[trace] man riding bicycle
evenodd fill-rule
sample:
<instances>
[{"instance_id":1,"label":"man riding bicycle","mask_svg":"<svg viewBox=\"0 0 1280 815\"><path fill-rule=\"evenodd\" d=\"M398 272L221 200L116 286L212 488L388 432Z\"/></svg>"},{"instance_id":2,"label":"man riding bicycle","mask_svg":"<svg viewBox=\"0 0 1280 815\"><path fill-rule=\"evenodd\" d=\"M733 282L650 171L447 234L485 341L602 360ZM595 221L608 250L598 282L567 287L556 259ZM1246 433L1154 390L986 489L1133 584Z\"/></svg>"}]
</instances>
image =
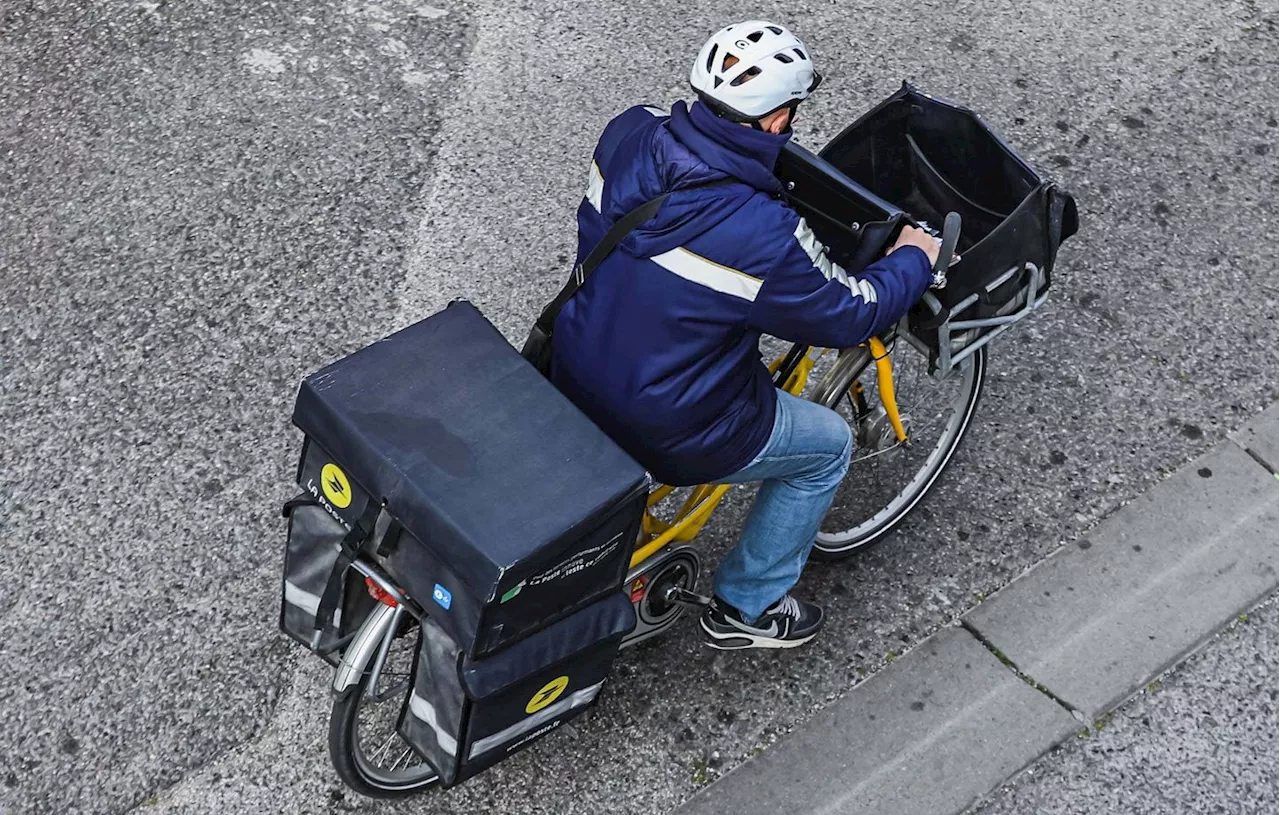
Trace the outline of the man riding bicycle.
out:
<instances>
[{"instance_id":1,"label":"man riding bicycle","mask_svg":"<svg viewBox=\"0 0 1280 815\"><path fill-rule=\"evenodd\" d=\"M898 322L929 286L939 244L924 231L906 226L888 255L854 275L834 263L807 223L783 201L773 165L792 132L797 107L821 82L806 46L788 30L771 23L753 20L722 28L703 45L690 72L696 103L676 102L669 113L650 107L632 107L608 123L593 154L586 195L578 210L579 264L620 216L665 193L671 194L654 217L630 233L562 309L553 333L552 382L659 480L672 485L763 482L740 538L716 570L713 601L699 622L709 645L719 649L793 647L813 639L823 622L822 608L791 597L825 513L849 465L853 442L849 426L836 412L776 390L757 346L762 334L820 347L854 347Z\"/></svg>"}]
</instances>

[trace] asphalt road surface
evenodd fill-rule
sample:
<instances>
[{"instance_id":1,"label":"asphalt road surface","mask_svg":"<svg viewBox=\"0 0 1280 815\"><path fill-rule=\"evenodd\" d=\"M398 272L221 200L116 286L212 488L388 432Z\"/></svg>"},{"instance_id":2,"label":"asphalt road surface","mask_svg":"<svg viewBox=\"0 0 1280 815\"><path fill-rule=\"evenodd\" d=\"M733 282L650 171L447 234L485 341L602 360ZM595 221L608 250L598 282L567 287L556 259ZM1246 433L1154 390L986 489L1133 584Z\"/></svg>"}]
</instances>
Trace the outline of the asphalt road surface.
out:
<instances>
[{"instance_id":1,"label":"asphalt road surface","mask_svg":"<svg viewBox=\"0 0 1280 815\"><path fill-rule=\"evenodd\" d=\"M969 440L935 493L894 537L848 563L810 568L800 591L828 606L831 621L819 640L796 653L712 655L687 626L624 657L592 714L460 789L384 808L343 792L324 757L325 671L276 632L284 501L300 440L287 421L297 380L326 362L466 296L515 340L564 275L591 147L602 125L624 106L683 98L688 58L713 27L744 14L739 4L529 2L241 4L141 2L7 4L0 13L0 536L0 812L402 811L406 812L645 813L670 807L1212 443L1276 398L1276 11L1245 0L1208 4L1174 0L1156 8L1079 1L765 2L756 12L796 27L828 76L801 119L800 141L814 149L903 80L973 106L1022 153L1077 194L1082 233L1064 247L1050 304L992 349L990 381ZM734 539L750 494L738 489L699 539L713 562Z\"/></svg>"},{"instance_id":2,"label":"asphalt road surface","mask_svg":"<svg viewBox=\"0 0 1280 815\"><path fill-rule=\"evenodd\" d=\"M271 632L281 557L279 511L299 442L287 425L291 398L302 375L378 336L387 327L391 290L401 278L423 188L429 183L439 112L469 46L464 20L414 4L373 6L161 3L6 4L0 18L0 315L0 484L5 556L0 561L0 649L5 664L0 718L0 811L121 812L264 727L296 662L294 649Z\"/></svg>"}]
</instances>

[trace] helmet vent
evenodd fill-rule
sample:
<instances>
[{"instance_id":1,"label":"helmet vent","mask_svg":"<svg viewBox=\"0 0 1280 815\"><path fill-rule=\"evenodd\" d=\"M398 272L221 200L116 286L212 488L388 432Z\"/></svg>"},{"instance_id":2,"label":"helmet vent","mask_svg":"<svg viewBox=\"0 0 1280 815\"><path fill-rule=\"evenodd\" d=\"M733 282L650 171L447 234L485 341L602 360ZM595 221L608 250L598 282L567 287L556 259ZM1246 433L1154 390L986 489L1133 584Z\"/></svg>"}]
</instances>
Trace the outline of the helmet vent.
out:
<instances>
[{"instance_id":1,"label":"helmet vent","mask_svg":"<svg viewBox=\"0 0 1280 815\"><path fill-rule=\"evenodd\" d=\"M768 30L769 30L776 35L780 35L783 34L783 29L775 26L767 26Z\"/></svg>"},{"instance_id":2,"label":"helmet vent","mask_svg":"<svg viewBox=\"0 0 1280 815\"><path fill-rule=\"evenodd\" d=\"M735 87L740 85L761 73L761 69L759 67L753 66L732 80L730 84Z\"/></svg>"},{"instance_id":3,"label":"helmet vent","mask_svg":"<svg viewBox=\"0 0 1280 815\"><path fill-rule=\"evenodd\" d=\"M713 69L714 59L718 50L718 44L714 44L711 49L708 55L706 67L707 72L710 73Z\"/></svg>"},{"instance_id":4,"label":"helmet vent","mask_svg":"<svg viewBox=\"0 0 1280 815\"><path fill-rule=\"evenodd\" d=\"M793 48L793 50L799 57L802 61L807 59L807 58L804 52L798 48Z\"/></svg>"},{"instance_id":5,"label":"helmet vent","mask_svg":"<svg viewBox=\"0 0 1280 815\"><path fill-rule=\"evenodd\" d=\"M775 59L785 64L789 64L795 61L786 55L781 53L777 53L779 54L775 54Z\"/></svg>"},{"instance_id":6,"label":"helmet vent","mask_svg":"<svg viewBox=\"0 0 1280 815\"><path fill-rule=\"evenodd\" d=\"M714 76L713 79L713 89L718 87L722 84L724 80L718 76Z\"/></svg>"},{"instance_id":7,"label":"helmet vent","mask_svg":"<svg viewBox=\"0 0 1280 815\"><path fill-rule=\"evenodd\" d=\"M759 42L763 35L763 31L754 31L746 37L753 42Z\"/></svg>"}]
</instances>

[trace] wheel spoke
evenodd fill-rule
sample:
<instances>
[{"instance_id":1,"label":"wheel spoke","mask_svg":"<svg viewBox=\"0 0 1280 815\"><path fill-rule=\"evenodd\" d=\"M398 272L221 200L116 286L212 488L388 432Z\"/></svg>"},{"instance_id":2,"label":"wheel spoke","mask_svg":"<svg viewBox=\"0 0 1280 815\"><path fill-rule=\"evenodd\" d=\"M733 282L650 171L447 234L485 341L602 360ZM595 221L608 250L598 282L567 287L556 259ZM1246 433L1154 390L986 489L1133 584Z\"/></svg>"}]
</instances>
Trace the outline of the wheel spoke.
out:
<instances>
[{"instance_id":1,"label":"wheel spoke","mask_svg":"<svg viewBox=\"0 0 1280 815\"><path fill-rule=\"evenodd\" d=\"M379 762L390 753L391 746L396 737L394 733L386 737L381 746L369 757L375 762Z\"/></svg>"}]
</instances>

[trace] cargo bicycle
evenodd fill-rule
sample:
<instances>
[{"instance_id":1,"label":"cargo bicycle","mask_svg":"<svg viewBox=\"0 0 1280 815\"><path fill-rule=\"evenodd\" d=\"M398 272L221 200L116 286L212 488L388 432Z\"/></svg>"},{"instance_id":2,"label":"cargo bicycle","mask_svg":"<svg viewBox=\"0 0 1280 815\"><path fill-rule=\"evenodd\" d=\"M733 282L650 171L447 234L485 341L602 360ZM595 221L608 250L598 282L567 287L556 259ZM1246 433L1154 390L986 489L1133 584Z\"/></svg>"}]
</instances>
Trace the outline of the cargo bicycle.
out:
<instances>
[{"instance_id":1,"label":"cargo bicycle","mask_svg":"<svg viewBox=\"0 0 1280 815\"><path fill-rule=\"evenodd\" d=\"M824 349L794 344L769 365L776 387L834 409L848 421L856 439L854 458L814 544L814 558L837 560L882 539L920 503L949 463L971 424L986 374L988 343L1044 302L1057 245L1075 230L1074 202L1039 177L967 110L905 87L850 128L816 156L794 145L786 150L778 168L794 207L806 215L839 262L860 269L882 252L903 224L943 223L938 271L954 278L981 263L987 266L963 283L929 293L900 325L856 348ZM493 762L487 759L442 779L439 766L461 764L462 745L437 705L415 708L427 653L447 638L426 634L453 600L439 583L429 597L407 590L389 567L380 545L361 548L339 564L349 589L340 609L349 624L320 649L314 636L308 644L335 664L329 746L336 772L354 790L373 797L395 797L457 782ZM707 602L697 591L703 560L693 543L729 490L728 484L680 488L651 484L646 490L620 589L630 605L628 623L610 628L614 650L644 642L670 629L686 610ZM567 674L520 690L522 709L505 715L513 723L473 742L469 751L507 739L507 753L554 729L562 719L549 714L571 702L565 712L589 704L600 684L571 688ZM993 164L984 173L1006 189L1005 200L976 203L959 185L974 187L973 171L954 159L945 176L919 147L940 136L966 143L965 159ZM366 516L370 541L386 540L397 523L371 504ZM430 751L406 741L406 721L429 730ZM446 655L464 669L470 658L455 649ZM953 247L962 259L948 271ZM475 711L456 715L463 720L484 717ZM326 608L323 597L306 611Z\"/></svg>"},{"instance_id":2,"label":"cargo bicycle","mask_svg":"<svg viewBox=\"0 0 1280 815\"><path fill-rule=\"evenodd\" d=\"M954 375L948 405L913 400L912 409L895 424L890 418L896 404L889 390L893 353L877 338L861 348L840 350L795 348L773 365L787 392L820 401L850 419L860 440L851 472L819 537L813 554L819 558L841 558L883 536L918 502L941 473L971 422L985 372L985 350L981 349ZM368 582L368 588L380 601L344 653L334 680L335 701L331 719L330 750L336 767L347 784L368 795L410 792L433 784L436 772L399 741L394 724L410 681L415 620L429 612L403 593L374 561L358 559L351 564ZM649 493L641 531L624 584L635 610L636 628L620 642L624 649L670 630L687 608L698 608L706 599L695 593L703 563L697 547L689 545L704 528L730 487L709 484L681 489L659 485ZM889 475L876 472L895 460L919 464L885 504L850 526L858 511L850 497L886 489ZM923 450L915 422L932 406L935 432L929 450ZM889 398L888 404L867 398L872 393ZM814 371L830 356L833 364Z\"/></svg>"}]
</instances>

